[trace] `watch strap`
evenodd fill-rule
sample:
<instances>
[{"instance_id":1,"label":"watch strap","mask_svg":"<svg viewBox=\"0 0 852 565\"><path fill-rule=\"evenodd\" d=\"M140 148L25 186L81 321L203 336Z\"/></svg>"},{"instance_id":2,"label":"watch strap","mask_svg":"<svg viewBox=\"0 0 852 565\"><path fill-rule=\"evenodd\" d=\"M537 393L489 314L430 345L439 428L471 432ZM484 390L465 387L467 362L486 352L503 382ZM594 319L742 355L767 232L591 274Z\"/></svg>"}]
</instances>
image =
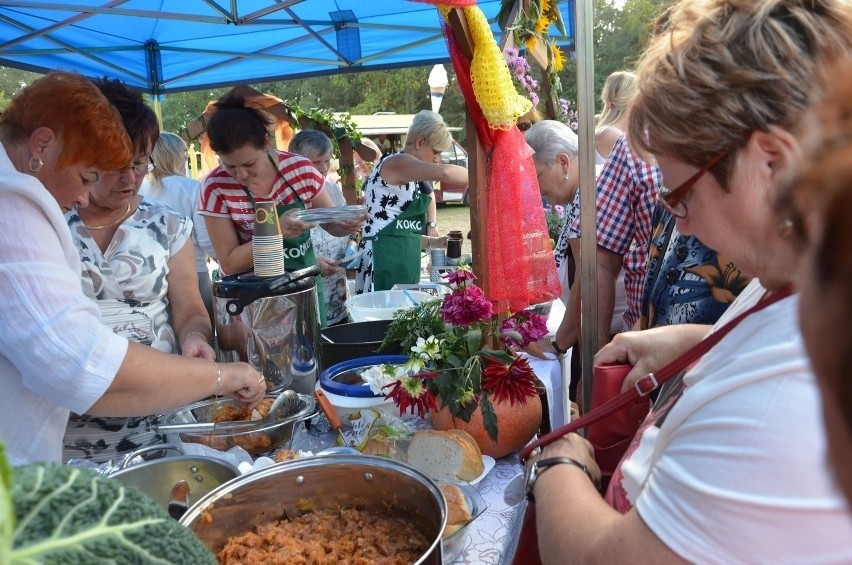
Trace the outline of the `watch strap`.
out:
<instances>
[{"instance_id":1,"label":"watch strap","mask_svg":"<svg viewBox=\"0 0 852 565\"><path fill-rule=\"evenodd\" d=\"M566 464L574 466L582 470L593 484L597 484L589 472L586 466L572 458L563 456L535 460L531 464L536 466L536 471L531 482L526 485L527 500L534 501L533 491L535 483L545 470L553 466L561 464Z\"/></svg>"},{"instance_id":2,"label":"watch strap","mask_svg":"<svg viewBox=\"0 0 852 565\"><path fill-rule=\"evenodd\" d=\"M555 350L558 355L562 356L566 354L567 353L567 349L562 349L558 344L557 340L553 339L550 343L551 347Z\"/></svg>"}]
</instances>

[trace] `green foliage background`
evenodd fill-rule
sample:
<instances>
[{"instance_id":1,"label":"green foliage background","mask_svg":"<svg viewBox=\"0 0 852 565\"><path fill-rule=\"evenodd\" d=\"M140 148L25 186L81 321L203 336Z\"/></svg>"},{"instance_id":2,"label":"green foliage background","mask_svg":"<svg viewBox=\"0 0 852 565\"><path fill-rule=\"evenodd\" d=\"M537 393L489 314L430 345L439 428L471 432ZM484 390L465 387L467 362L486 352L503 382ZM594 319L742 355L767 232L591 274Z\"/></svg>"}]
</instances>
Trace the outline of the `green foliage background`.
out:
<instances>
[{"instance_id":1,"label":"green foliage background","mask_svg":"<svg viewBox=\"0 0 852 565\"><path fill-rule=\"evenodd\" d=\"M318 108L354 114L369 114L380 111L411 113L431 108L427 81L431 65L393 70L343 74L271 83L251 84L256 89L295 103L303 109ZM671 0L596 0L594 36L595 92L599 93L606 78L613 71L632 68L647 42L653 20ZM223 88L167 94L161 104L164 131L178 132L203 112L207 102L227 92L229 88ZM456 85L451 67L447 64L450 83L441 106L441 113L448 124L460 127L465 125L464 101ZM40 76L34 73L0 66L0 110L4 109L10 98L23 86ZM567 64L559 74L563 90L561 97L576 101L576 64L572 58L566 57ZM465 143L465 133L463 129L458 136L460 142Z\"/></svg>"}]
</instances>

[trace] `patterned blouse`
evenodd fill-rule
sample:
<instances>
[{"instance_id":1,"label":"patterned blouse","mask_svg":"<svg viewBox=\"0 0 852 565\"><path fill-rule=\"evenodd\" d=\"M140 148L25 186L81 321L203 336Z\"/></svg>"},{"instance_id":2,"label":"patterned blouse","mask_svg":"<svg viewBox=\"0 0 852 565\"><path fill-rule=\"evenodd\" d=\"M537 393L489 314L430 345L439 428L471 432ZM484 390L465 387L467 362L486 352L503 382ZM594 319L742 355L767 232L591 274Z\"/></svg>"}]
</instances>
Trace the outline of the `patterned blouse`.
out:
<instances>
[{"instance_id":1,"label":"patterned blouse","mask_svg":"<svg viewBox=\"0 0 852 565\"><path fill-rule=\"evenodd\" d=\"M177 340L169 318L168 286L169 260L188 243L191 245L192 221L159 202L153 202L143 198L136 211L119 226L106 251L102 252L76 212L69 212L66 216L74 243L80 252L82 267L82 287L87 296L96 301L101 311L103 323L113 328L114 333L166 352L179 352ZM140 447L163 443L165 438L156 434L153 425L153 417L113 418L71 414L63 442L63 461L73 458L86 458L101 463L120 457Z\"/></svg>"},{"instance_id":2,"label":"patterned blouse","mask_svg":"<svg viewBox=\"0 0 852 565\"><path fill-rule=\"evenodd\" d=\"M373 254L372 241L365 239L375 235L402 214L412 201L417 190L417 182L409 182L399 185L388 184L381 175L381 168L385 158L383 158L374 168L364 183L364 188L369 217L362 231L363 237L359 247L364 250L361 261L356 273L356 294L370 292L373 287Z\"/></svg>"},{"instance_id":3,"label":"patterned blouse","mask_svg":"<svg viewBox=\"0 0 852 565\"><path fill-rule=\"evenodd\" d=\"M134 213L119 226L106 251L102 252L76 212L70 212L67 217L73 240L80 251L82 266L82 284L84 293L98 303L104 323L113 327L114 332L131 340L148 345L165 352L171 353L180 351L169 318L168 286L169 260L191 239L192 221L161 203L143 199Z\"/></svg>"}]
</instances>

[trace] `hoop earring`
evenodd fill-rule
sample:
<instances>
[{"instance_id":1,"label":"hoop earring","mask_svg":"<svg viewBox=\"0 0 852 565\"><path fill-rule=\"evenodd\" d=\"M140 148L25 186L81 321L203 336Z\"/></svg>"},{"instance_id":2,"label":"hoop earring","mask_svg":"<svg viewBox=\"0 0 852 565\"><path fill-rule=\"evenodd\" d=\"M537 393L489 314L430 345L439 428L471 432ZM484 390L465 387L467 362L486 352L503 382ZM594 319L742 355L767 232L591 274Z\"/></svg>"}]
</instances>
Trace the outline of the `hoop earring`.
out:
<instances>
[{"instance_id":1,"label":"hoop earring","mask_svg":"<svg viewBox=\"0 0 852 565\"><path fill-rule=\"evenodd\" d=\"M32 172L37 172L41 170L44 164L41 158L37 156L32 156L28 163L29 170Z\"/></svg>"}]
</instances>

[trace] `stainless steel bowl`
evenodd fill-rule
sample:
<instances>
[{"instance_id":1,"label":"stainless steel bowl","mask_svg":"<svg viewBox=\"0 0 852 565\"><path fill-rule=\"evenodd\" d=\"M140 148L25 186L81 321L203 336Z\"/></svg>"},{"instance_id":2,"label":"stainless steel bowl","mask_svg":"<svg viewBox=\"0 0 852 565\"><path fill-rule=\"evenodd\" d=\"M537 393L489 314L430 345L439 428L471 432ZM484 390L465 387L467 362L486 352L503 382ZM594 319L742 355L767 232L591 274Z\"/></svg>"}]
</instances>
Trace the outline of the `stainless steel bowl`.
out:
<instances>
[{"instance_id":1,"label":"stainless steel bowl","mask_svg":"<svg viewBox=\"0 0 852 565\"><path fill-rule=\"evenodd\" d=\"M254 471L233 480L212 492L194 505L181 519L181 523L191 529L213 553L218 553L230 537L240 535L252 530L258 524L291 516L301 516L300 501L310 500L316 509L333 508L337 506L352 507L395 516L410 522L428 538L430 547L416 563L440 565L442 561L441 534L446 524L446 507L443 496L434 483L422 473L404 464L385 458L360 455L328 455L290 461Z\"/></svg>"},{"instance_id":2,"label":"stainless steel bowl","mask_svg":"<svg viewBox=\"0 0 852 565\"><path fill-rule=\"evenodd\" d=\"M297 412L268 424L260 424L236 430L218 430L207 432L178 434L181 442L190 443L199 443L218 450L225 451L238 445L253 456L257 456L269 453L281 447L289 446L296 423L309 419L317 411L313 396L299 394L299 407ZM237 401L229 399L217 399L197 402L161 417L162 424L181 424L211 422L214 413L222 407L229 405L238 405ZM276 398L278 394L267 394L266 398Z\"/></svg>"},{"instance_id":3,"label":"stainless steel bowl","mask_svg":"<svg viewBox=\"0 0 852 565\"><path fill-rule=\"evenodd\" d=\"M460 482L448 482L445 484L450 484L460 489L464 497L469 511L471 515L471 520L450 535L442 538L443 556L443 563L447 565L455 561L462 552L464 548L469 526L479 516L485 511L488 505L475 488L468 483Z\"/></svg>"},{"instance_id":4,"label":"stainless steel bowl","mask_svg":"<svg viewBox=\"0 0 852 565\"><path fill-rule=\"evenodd\" d=\"M187 485L186 494L188 502L183 502L183 511L220 486L239 475L238 469L226 461L205 457L184 455L177 445L150 446L136 451L126 457L121 469L109 475L128 486L135 487L144 492L163 508L172 512L172 508L182 502L172 498L177 485L182 482ZM126 466L135 456L147 452L165 450L179 450L182 455L162 457L131 466Z\"/></svg>"}]
</instances>

